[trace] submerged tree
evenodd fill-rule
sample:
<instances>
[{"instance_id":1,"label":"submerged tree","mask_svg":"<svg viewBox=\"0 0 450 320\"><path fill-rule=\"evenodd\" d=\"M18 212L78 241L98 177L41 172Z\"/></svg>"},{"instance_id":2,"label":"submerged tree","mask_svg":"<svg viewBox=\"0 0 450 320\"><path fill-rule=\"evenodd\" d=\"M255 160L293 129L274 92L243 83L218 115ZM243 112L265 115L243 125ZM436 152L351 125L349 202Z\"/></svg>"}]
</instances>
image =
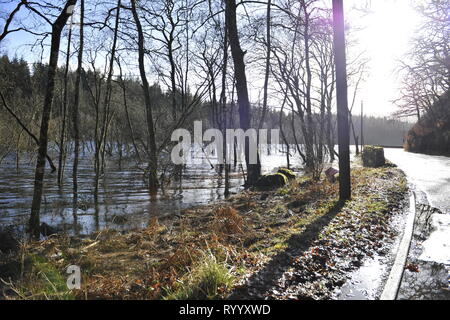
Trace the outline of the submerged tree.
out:
<instances>
[{"instance_id":1,"label":"submerged tree","mask_svg":"<svg viewBox=\"0 0 450 320\"><path fill-rule=\"evenodd\" d=\"M227 30L234 64L236 83L236 89L238 98L240 126L246 132L251 126L251 111L247 84L247 80L244 59L245 54L241 48L239 38L236 16L236 0L226 0L226 6L225 11L227 22ZM261 174L261 166L259 163L255 164L250 163L250 154L249 150L250 146L247 142L245 145L245 159L247 167L247 184L252 185L256 183Z\"/></svg>"},{"instance_id":2,"label":"submerged tree","mask_svg":"<svg viewBox=\"0 0 450 320\"><path fill-rule=\"evenodd\" d=\"M147 118L148 136L148 143L147 141L149 160L148 175L149 179L148 183L150 192L155 193L158 188L157 170L158 170L157 150L153 119L153 115L149 84L147 78L144 59L145 59L145 53L144 34L136 6L136 0L131 0L131 9L138 35L138 57L140 75L142 82L142 88L145 102Z\"/></svg>"},{"instance_id":3,"label":"submerged tree","mask_svg":"<svg viewBox=\"0 0 450 320\"><path fill-rule=\"evenodd\" d=\"M78 59L76 75L74 105L73 104L72 116L74 136L74 151L73 170L72 174L73 184L73 207L74 219L76 216L78 205L78 172L79 154L80 142L79 119L80 91L80 87L82 68L83 61L84 39L84 0L80 0L80 40L78 52Z\"/></svg>"},{"instance_id":4,"label":"submerged tree","mask_svg":"<svg viewBox=\"0 0 450 320\"><path fill-rule=\"evenodd\" d=\"M29 225L30 227L30 233L33 238L39 238L40 234L40 221L39 216L43 190L43 186L45 167L45 159L47 154L48 136L48 128L52 104L54 95L55 81L55 77L58 60L61 35L62 31L73 11L73 9L76 3L76 0L68 0L58 17L51 25L52 29L51 36L52 37L51 42L49 66L47 80L47 86L43 108L39 140L39 145L34 183L34 191Z\"/></svg>"}]
</instances>

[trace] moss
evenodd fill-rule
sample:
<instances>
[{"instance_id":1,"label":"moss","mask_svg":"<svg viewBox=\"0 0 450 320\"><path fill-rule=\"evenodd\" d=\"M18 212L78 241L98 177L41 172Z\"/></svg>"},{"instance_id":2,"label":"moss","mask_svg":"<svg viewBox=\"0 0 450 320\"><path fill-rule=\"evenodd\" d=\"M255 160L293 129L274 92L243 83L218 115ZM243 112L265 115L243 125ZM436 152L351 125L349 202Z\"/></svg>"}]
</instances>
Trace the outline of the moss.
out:
<instances>
[{"instance_id":1,"label":"moss","mask_svg":"<svg viewBox=\"0 0 450 320\"><path fill-rule=\"evenodd\" d=\"M285 187L286 188L280 188L277 192L278 195L283 196L289 195L291 191L290 189Z\"/></svg>"},{"instance_id":2,"label":"moss","mask_svg":"<svg viewBox=\"0 0 450 320\"><path fill-rule=\"evenodd\" d=\"M284 175L289 179L287 180L293 180L297 177L296 176L293 171L290 170L285 168L282 168L278 170L278 173L280 173Z\"/></svg>"}]
</instances>

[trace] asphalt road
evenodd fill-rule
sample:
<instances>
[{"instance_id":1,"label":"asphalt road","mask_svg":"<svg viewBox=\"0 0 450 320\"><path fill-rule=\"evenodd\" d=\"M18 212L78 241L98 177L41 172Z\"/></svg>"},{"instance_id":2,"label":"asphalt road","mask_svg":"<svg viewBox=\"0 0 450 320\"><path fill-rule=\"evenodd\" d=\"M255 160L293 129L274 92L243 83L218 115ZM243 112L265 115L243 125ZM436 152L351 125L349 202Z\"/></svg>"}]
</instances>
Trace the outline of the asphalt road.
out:
<instances>
[{"instance_id":1,"label":"asphalt road","mask_svg":"<svg viewBox=\"0 0 450 320\"><path fill-rule=\"evenodd\" d=\"M444 213L450 214L450 157L424 155L405 152L401 149L385 149L385 155L387 159L394 163L407 174L409 181L426 194L430 205L440 210Z\"/></svg>"},{"instance_id":2,"label":"asphalt road","mask_svg":"<svg viewBox=\"0 0 450 320\"><path fill-rule=\"evenodd\" d=\"M429 205L440 210L443 214L432 214L430 221L431 232L426 239L414 238L408 261L418 266L418 272L405 271L399 294L400 299L429 300L439 299L450 300L450 158L447 157L408 153L400 149L385 149L385 157L394 163L407 174L409 182L413 184L416 190L425 194Z\"/></svg>"}]
</instances>

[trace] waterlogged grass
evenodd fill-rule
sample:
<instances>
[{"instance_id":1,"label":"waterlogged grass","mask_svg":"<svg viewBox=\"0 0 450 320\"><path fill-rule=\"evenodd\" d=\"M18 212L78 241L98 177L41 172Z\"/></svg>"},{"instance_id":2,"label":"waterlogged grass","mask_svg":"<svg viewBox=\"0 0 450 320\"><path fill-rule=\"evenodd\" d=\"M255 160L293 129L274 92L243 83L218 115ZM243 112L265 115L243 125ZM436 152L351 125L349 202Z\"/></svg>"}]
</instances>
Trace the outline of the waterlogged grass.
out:
<instances>
[{"instance_id":1,"label":"waterlogged grass","mask_svg":"<svg viewBox=\"0 0 450 320\"><path fill-rule=\"evenodd\" d=\"M390 200L380 196L388 189L403 192L407 189L406 181L393 167L374 169L355 168L352 172L353 199L339 207L337 213L338 183L328 183L326 179L316 182L304 177L291 181L287 186L271 192L254 190L244 192L221 203L184 210L182 217L170 217L152 220L146 229L125 234L116 231L106 230L93 235L90 239L78 239L61 236L28 245L27 250L33 254L33 267L24 271L24 280L11 283L17 295L11 295L7 298L90 299L215 299L226 298L243 279L263 268L273 256L288 249L294 241L308 241L319 228L319 239L334 239L345 244L348 240L343 228L354 221L358 228L365 228L384 223L382 218L390 209ZM80 266L82 275L82 289L71 292L67 292L65 268L72 264Z\"/></svg>"},{"instance_id":2,"label":"waterlogged grass","mask_svg":"<svg viewBox=\"0 0 450 320\"><path fill-rule=\"evenodd\" d=\"M34 255L25 256L24 266L26 273L17 284L11 286L11 290L15 292L19 298L25 299L48 300L69 300L75 297L71 291L67 289L66 279L55 266L48 261L43 257Z\"/></svg>"}]
</instances>

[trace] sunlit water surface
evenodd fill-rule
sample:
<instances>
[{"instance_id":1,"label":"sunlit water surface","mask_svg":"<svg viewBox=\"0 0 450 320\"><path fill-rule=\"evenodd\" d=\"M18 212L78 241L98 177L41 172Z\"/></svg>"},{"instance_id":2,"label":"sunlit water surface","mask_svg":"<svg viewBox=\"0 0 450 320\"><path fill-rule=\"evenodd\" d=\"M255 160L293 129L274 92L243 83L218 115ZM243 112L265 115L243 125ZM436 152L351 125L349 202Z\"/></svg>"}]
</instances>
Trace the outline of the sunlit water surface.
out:
<instances>
[{"instance_id":1,"label":"sunlit water surface","mask_svg":"<svg viewBox=\"0 0 450 320\"><path fill-rule=\"evenodd\" d=\"M100 178L98 202L95 206L93 193L94 173L92 164L93 155L86 151L82 156L79 168L79 208L75 219L72 207L72 181L71 176L72 164L67 162L62 188L57 187L57 174L46 170L45 187L41 210L41 221L71 234L87 235L95 231L110 228L121 230L127 230L146 227L152 218L179 213L184 209L198 205L204 205L224 198L224 178L205 161L201 153L192 152L184 169L181 181L174 177L164 193L160 192L155 200L150 197L143 174L143 170L131 162L123 162L120 169L117 159L108 159L105 174ZM14 156L3 161L0 167L0 226L15 225L22 231L29 217L33 193L34 177L34 162L22 162L17 172ZM286 155L280 148L271 147L270 156L266 149L261 155L263 173L271 172L281 166L286 166ZM230 194L242 191L244 182L241 169L239 165L230 172ZM301 162L297 154L291 158L291 166L299 166ZM210 154L209 159L212 163L216 163L216 157Z\"/></svg>"}]
</instances>

